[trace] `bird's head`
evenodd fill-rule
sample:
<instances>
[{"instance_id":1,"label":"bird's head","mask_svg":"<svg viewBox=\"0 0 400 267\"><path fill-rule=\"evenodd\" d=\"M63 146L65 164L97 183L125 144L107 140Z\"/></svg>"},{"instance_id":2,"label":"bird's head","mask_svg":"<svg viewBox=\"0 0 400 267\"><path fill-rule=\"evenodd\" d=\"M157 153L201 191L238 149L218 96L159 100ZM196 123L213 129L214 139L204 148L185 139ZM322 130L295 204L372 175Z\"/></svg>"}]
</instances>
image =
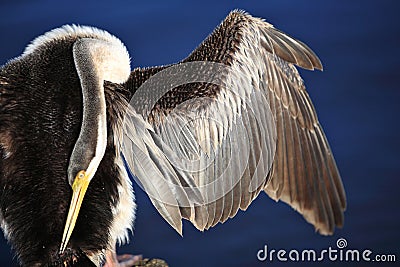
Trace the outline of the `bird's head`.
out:
<instances>
[{"instance_id":1,"label":"bird's head","mask_svg":"<svg viewBox=\"0 0 400 267\"><path fill-rule=\"evenodd\" d=\"M68 214L65 226L61 245L60 249L60 253L64 252L76 223L78 216L84 197L89 186L90 182L93 178L100 163L102 156L97 156L92 157L88 156L77 161L77 154L83 150L90 151L91 148L87 145L78 147L76 145L81 145L77 142L70 160L68 175L68 179L69 183L72 188L72 196L71 200ZM104 142L104 140L98 139L97 142Z\"/></svg>"}]
</instances>

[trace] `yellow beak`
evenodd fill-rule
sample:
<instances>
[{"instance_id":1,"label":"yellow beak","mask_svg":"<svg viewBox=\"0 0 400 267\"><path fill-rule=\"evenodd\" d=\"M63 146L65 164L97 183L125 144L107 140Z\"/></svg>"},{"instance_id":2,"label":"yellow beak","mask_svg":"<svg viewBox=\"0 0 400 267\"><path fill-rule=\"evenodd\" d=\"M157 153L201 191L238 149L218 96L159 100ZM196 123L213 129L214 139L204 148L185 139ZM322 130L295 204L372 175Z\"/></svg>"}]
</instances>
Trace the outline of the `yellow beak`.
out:
<instances>
[{"instance_id":1,"label":"yellow beak","mask_svg":"<svg viewBox=\"0 0 400 267\"><path fill-rule=\"evenodd\" d=\"M60 254L63 253L68 243L76 223L83 199L87 190L90 180L89 175L84 171L80 171L76 176L73 185L72 184L73 193L66 222L60 249Z\"/></svg>"}]
</instances>

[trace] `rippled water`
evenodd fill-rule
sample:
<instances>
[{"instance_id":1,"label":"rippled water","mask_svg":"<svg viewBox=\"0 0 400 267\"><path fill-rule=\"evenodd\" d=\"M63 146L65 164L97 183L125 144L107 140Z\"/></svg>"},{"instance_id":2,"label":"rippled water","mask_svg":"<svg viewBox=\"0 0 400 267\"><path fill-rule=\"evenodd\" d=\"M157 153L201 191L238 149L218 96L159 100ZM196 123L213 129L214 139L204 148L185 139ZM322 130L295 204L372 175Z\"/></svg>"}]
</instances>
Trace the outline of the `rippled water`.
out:
<instances>
[{"instance_id":1,"label":"rippled water","mask_svg":"<svg viewBox=\"0 0 400 267\"><path fill-rule=\"evenodd\" d=\"M184 236L180 237L158 214L140 188L136 187L138 210L135 231L131 244L120 248L121 252L140 253L147 257L158 257L166 259L173 266L271 266L270 262L258 262L256 252L267 244L270 249L311 249L320 250L336 246L336 240L341 237L347 240L349 248L371 250L375 253L396 254L399 262L398 245L400 241L399 183L400 176L399 101L399 53L400 22L397 17L399 8L395 1L262 1L204 1L191 4L184 1L154 1L138 4L133 1L89 1L83 2L74 0L61 3L54 1L21 1L0 2L0 33L1 39L0 64L19 54L30 40L48 30L67 23L87 24L106 29L120 38L126 45L131 55L134 66L149 66L176 62L191 52L233 8L242 8L254 15L263 17L280 29L306 42L320 57L324 65L324 72L301 71L335 155L347 191L348 205L344 230L337 230L333 237L320 237L299 215L286 205L272 201L263 194L251 205L247 212L240 212L235 218L204 233L196 231L193 226L184 222ZM0 266L13 266L12 255L5 239L0 239ZM325 262L326 265L336 265L340 262ZM272 264L281 265L276 260Z\"/></svg>"}]
</instances>

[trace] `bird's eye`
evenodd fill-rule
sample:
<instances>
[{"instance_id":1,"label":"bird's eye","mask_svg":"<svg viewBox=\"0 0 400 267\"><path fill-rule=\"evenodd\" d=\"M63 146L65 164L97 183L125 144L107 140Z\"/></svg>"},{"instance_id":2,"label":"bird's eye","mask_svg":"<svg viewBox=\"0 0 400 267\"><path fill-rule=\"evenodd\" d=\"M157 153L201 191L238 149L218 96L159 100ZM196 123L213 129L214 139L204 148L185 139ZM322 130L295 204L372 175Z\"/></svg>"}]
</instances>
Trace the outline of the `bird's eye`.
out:
<instances>
[{"instance_id":1,"label":"bird's eye","mask_svg":"<svg viewBox=\"0 0 400 267\"><path fill-rule=\"evenodd\" d=\"M85 171L82 170L78 173L77 178L82 179L85 177Z\"/></svg>"}]
</instances>

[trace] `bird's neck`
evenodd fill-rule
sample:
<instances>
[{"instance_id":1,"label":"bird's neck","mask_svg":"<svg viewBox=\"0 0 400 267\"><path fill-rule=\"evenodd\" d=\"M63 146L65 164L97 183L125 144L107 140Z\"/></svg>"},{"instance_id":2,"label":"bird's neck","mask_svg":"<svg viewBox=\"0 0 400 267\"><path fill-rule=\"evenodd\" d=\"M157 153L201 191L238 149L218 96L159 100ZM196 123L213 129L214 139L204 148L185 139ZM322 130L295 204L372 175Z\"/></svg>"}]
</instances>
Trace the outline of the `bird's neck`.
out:
<instances>
[{"instance_id":1,"label":"bird's neck","mask_svg":"<svg viewBox=\"0 0 400 267\"><path fill-rule=\"evenodd\" d=\"M106 37L110 40L103 40L94 38L82 38L75 42L73 48L74 63L79 77L82 91L83 101L83 114L81 130L69 162L68 173L71 185L73 177L81 170L86 170L86 172L94 175L105 153L107 145L107 130L106 103L104 89L104 81L108 81L118 83L123 83L128 79L130 72L129 57L125 47L118 40Z\"/></svg>"},{"instance_id":2,"label":"bird's neck","mask_svg":"<svg viewBox=\"0 0 400 267\"><path fill-rule=\"evenodd\" d=\"M96 171L105 153L107 142L107 130L106 103L104 91L104 82L102 72L98 70L98 67L92 58L88 56L87 43L78 41L74 46L74 61L81 85L83 105L83 113L81 129L77 142L75 144L71 157L68 171L70 177L75 177L76 173L82 170L83 165L85 168L86 172L94 174Z\"/></svg>"}]
</instances>

